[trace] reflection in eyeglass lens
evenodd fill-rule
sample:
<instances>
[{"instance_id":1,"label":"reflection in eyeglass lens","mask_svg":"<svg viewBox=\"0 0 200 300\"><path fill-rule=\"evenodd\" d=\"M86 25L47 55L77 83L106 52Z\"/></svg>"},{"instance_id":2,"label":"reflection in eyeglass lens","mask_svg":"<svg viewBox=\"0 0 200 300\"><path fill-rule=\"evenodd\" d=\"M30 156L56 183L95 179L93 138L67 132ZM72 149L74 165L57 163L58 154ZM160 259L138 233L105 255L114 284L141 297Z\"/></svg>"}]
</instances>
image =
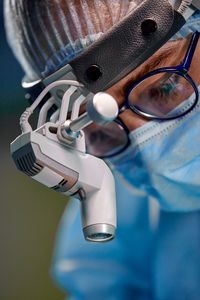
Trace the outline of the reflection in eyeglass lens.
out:
<instances>
[{"instance_id":1,"label":"reflection in eyeglass lens","mask_svg":"<svg viewBox=\"0 0 200 300\"><path fill-rule=\"evenodd\" d=\"M169 114L175 116L176 114L180 114L180 109L175 109L181 105L181 110L188 110L188 105L192 106L195 100L189 103L185 100L189 98L194 91L192 86L189 81L182 76L176 73L165 72L154 75L146 79L136 86L132 91L129 96L129 103L131 107L135 107L143 112L159 117L167 117Z\"/></svg>"}]
</instances>

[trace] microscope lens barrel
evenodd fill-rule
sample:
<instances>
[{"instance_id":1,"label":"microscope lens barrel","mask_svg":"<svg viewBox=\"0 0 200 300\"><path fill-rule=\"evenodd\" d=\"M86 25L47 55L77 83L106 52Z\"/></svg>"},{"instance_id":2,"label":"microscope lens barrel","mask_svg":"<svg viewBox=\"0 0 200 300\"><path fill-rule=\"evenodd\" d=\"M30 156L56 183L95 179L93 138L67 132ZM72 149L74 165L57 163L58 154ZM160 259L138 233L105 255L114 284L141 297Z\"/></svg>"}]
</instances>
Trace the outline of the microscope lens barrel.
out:
<instances>
[{"instance_id":1,"label":"microscope lens barrel","mask_svg":"<svg viewBox=\"0 0 200 300\"><path fill-rule=\"evenodd\" d=\"M112 240L115 236L115 233L116 229L113 225L107 224L93 224L95 225L91 225L84 228L83 229L84 236L87 241L100 243L105 242Z\"/></svg>"}]
</instances>

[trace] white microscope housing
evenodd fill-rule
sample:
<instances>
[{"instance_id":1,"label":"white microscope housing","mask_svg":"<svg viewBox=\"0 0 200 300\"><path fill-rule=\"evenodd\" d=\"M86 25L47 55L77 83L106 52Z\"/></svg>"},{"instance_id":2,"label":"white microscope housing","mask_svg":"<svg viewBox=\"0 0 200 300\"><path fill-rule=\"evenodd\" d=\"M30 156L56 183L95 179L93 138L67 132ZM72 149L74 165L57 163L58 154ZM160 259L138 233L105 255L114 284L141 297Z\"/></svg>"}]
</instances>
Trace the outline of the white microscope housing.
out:
<instances>
[{"instance_id":1,"label":"white microscope housing","mask_svg":"<svg viewBox=\"0 0 200 300\"><path fill-rule=\"evenodd\" d=\"M118 113L118 107L113 99L105 93L99 93L102 95L95 95L88 105L88 111L79 117L76 111L77 118L73 118L73 121L69 120L66 121L67 112L69 107L70 97L63 97L63 101L59 111L60 117L59 122L46 122L33 131L28 122L28 118L37 105L37 103L30 110L30 108L22 115L21 120L22 134L15 139L11 144L11 154L18 169L35 180L56 191L68 196L80 199L81 211L82 227L85 239L92 242L104 242L113 239L115 235L116 225L116 207L115 184L113 176L109 168L103 160L89 154L85 153L85 139L83 131L78 129L86 126L96 119L99 124L105 123L116 117ZM109 98L111 102L110 110L104 112L103 106L103 101L109 102ZM69 130L73 133L70 137ZM65 112L62 116L63 108ZM78 105L80 108L80 100ZM76 128L76 133L73 129ZM44 114L44 108L42 113Z\"/></svg>"}]
</instances>

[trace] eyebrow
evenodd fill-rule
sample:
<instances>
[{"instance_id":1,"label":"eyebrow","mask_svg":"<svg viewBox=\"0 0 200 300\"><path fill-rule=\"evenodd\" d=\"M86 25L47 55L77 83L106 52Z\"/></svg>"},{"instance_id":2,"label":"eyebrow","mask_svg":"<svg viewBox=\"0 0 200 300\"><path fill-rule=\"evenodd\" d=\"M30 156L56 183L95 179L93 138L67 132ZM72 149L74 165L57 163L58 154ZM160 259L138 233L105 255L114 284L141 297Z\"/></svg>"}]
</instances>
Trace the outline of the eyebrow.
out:
<instances>
[{"instance_id":1,"label":"eyebrow","mask_svg":"<svg viewBox=\"0 0 200 300\"><path fill-rule=\"evenodd\" d=\"M155 70L160 66L165 67L164 63L165 63L169 56L173 54L173 48L172 50L169 46L167 49L164 49L158 53L155 53L152 58L151 56L149 62L147 60L147 64L146 62L143 63L146 63L140 72L134 77L129 79L123 87L123 91L124 95L126 95L128 90L130 89L133 84L146 75L150 72L154 71Z\"/></svg>"}]
</instances>

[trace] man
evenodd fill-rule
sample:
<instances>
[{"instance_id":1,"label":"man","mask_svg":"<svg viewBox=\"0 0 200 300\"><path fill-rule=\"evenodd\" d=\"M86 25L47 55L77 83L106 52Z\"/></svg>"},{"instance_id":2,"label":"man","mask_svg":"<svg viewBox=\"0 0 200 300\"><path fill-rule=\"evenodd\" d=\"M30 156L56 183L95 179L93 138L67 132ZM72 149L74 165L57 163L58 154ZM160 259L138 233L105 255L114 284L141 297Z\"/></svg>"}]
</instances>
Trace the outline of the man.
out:
<instances>
[{"instance_id":1,"label":"man","mask_svg":"<svg viewBox=\"0 0 200 300\"><path fill-rule=\"evenodd\" d=\"M116 238L110 243L99 245L85 243L80 232L80 220L77 214L77 202L72 200L63 217L57 240L52 270L52 275L59 286L71 295L71 299L156 299L160 300L165 299L199 299L200 291L200 269L199 248L200 244L198 227L200 215L199 166L199 146L200 142L199 127L199 103L192 110L178 118L170 120L150 120L126 108L119 116L121 122L128 128L130 144L123 152L110 158L108 162L116 178L116 185L118 216L118 228ZM16 27L8 23L13 13L10 9L7 19L9 40L29 79L35 80L56 70L69 61L121 19L138 4L137 1L67 1L44 2L42 11L27 1L24 7L21 2L11 5L13 11L17 12L18 20L13 21ZM183 61L191 40L191 34L200 28L200 14L192 16L180 32L181 38L168 42L135 70L106 91L116 99L120 107L124 104L126 96L132 85L148 73L158 68L178 66ZM200 63L200 41L198 41L188 73L192 78L196 86L200 85L199 69ZM29 8L32 6L37 22L28 27L28 15L22 19L23 9ZM21 39L14 37L13 28L17 28ZM72 47L62 47L66 37ZM31 51L27 44L21 41L28 41L34 45ZM147 81L146 90L152 82ZM40 18L43 12L46 18ZM157 207L158 202L162 210ZM8 14L9 4L6 8ZM23 26L19 23L23 20ZM161 87L165 86L162 81ZM80 38L81 42L76 41Z\"/></svg>"}]
</instances>

